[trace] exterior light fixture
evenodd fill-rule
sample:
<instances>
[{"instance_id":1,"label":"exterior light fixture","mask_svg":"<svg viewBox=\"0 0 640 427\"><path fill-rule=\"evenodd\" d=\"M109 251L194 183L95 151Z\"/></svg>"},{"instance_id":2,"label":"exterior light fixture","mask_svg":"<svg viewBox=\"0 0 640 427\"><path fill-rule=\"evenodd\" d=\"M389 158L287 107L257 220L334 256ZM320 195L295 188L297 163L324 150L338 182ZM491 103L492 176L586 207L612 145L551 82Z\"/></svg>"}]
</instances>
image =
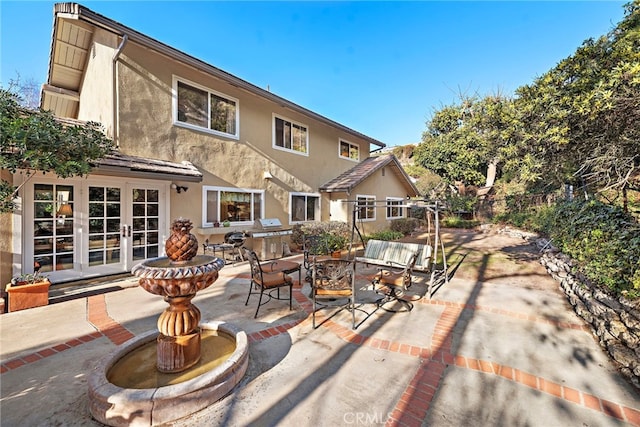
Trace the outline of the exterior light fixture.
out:
<instances>
[{"instance_id":1,"label":"exterior light fixture","mask_svg":"<svg viewBox=\"0 0 640 427\"><path fill-rule=\"evenodd\" d=\"M181 193L182 191L186 192L188 189L188 187L186 186L180 186L174 183L172 183L171 186L172 189L176 190L177 193Z\"/></svg>"}]
</instances>

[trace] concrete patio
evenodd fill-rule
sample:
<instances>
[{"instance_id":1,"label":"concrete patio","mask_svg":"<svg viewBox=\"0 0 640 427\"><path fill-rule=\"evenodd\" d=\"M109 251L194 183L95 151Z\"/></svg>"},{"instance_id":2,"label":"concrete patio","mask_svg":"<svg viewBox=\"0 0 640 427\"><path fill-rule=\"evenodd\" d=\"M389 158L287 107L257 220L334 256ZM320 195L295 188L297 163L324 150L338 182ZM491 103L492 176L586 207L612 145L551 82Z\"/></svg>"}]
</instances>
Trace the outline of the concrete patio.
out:
<instances>
[{"instance_id":1,"label":"concrete patio","mask_svg":"<svg viewBox=\"0 0 640 427\"><path fill-rule=\"evenodd\" d=\"M640 395L617 371L581 319L574 314L556 284L536 261L536 249L520 238L485 234L484 233L444 233L449 261L455 271L450 283L438 288L433 298L417 300L411 313L391 313L366 303L357 314L358 329L350 329L351 315L344 310L313 330L308 283L294 287L294 310L289 311L287 301L269 301L254 320L257 296L244 306L249 284L249 270L246 262L224 267L217 282L197 295L193 302L201 309L203 319L227 321L246 331L250 340L250 360L247 374L234 391L220 402L171 425L180 426L282 426L391 425L414 426L640 426ZM99 426L88 414L87 377L98 359L129 338L156 328L156 319L167 303L137 286L135 278L127 278L93 287L92 295L0 316L1 372L1 425L6 426ZM376 267L357 266L361 296L367 296L366 285ZM425 278L421 276L411 291L424 295ZM302 262L300 253L287 259Z\"/></svg>"}]
</instances>

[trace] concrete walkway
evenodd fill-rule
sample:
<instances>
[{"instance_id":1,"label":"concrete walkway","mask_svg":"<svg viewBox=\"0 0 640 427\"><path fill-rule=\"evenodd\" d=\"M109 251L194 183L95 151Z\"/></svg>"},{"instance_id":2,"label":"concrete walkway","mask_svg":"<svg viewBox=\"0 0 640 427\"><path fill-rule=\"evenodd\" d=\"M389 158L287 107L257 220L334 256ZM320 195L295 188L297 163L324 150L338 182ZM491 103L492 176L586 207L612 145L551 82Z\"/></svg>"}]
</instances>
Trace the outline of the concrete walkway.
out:
<instances>
[{"instance_id":1,"label":"concrete walkway","mask_svg":"<svg viewBox=\"0 0 640 427\"><path fill-rule=\"evenodd\" d=\"M213 406L172 424L176 426L356 426L360 425L421 426L640 426L640 395L617 371L586 326L573 312L555 283L531 257L531 249L518 238L485 256L474 258L470 254L479 252L474 242L493 237L479 233L455 244L449 241L450 262L459 267L450 283L439 288L432 299L421 298L410 313L390 313L365 303L357 313L358 329L350 329L351 314L341 311L314 330L311 325L311 305L306 282L294 289L294 309L290 312L286 301L271 301L260 309L258 319L253 319L257 297L244 306L250 275L246 263L224 267L217 282L194 298L205 320L224 320L246 331L250 340L250 362L246 376L231 394ZM108 285L123 289L0 316L1 372L0 422L2 426L97 426L88 411L87 378L98 359L132 337L155 328L157 317L167 304L137 286L133 277ZM371 297L365 285L376 269L358 267L361 299ZM489 274L497 258L508 274ZM425 279L420 278L411 291L424 295ZM508 255L492 259L494 252ZM300 254L289 259L301 261Z\"/></svg>"}]
</instances>

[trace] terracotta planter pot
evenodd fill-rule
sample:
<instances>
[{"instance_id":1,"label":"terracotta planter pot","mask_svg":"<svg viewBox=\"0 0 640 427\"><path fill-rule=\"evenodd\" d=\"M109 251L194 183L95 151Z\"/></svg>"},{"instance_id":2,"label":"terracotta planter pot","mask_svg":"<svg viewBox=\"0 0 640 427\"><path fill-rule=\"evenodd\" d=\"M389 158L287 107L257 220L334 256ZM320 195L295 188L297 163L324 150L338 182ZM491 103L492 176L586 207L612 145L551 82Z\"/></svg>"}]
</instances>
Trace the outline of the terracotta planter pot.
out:
<instances>
[{"instance_id":1,"label":"terracotta planter pot","mask_svg":"<svg viewBox=\"0 0 640 427\"><path fill-rule=\"evenodd\" d=\"M341 251L334 251L331 253L331 257L337 259L341 258Z\"/></svg>"},{"instance_id":2,"label":"terracotta planter pot","mask_svg":"<svg viewBox=\"0 0 640 427\"><path fill-rule=\"evenodd\" d=\"M47 278L36 283L19 285L21 284L14 285L8 284L6 287L6 291L8 295L9 311L10 312L41 306L48 305L48 294L51 283Z\"/></svg>"}]
</instances>

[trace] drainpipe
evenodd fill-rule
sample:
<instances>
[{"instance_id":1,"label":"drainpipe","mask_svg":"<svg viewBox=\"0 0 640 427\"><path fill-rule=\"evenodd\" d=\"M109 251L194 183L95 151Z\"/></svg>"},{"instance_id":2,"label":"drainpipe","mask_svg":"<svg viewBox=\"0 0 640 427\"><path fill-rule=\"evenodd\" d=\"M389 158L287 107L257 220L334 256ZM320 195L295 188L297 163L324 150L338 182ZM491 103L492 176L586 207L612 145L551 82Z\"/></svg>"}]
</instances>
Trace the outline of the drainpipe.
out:
<instances>
[{"instance_id":1,"label":"drainpipe","mask_svg":"<svg viewBox=\"0 0 640 427\"><path fill-rule=\"evenodd\" d=\"M123 50L128 40L128 35L123 33L122 40L115 53L112 60L113 91L113 139L117 148L119 148L119 140L118 136L119 132L119 123L118 106L119 102L117 82L117 64L119 57Z\"/></svg>"}]
</instances>

